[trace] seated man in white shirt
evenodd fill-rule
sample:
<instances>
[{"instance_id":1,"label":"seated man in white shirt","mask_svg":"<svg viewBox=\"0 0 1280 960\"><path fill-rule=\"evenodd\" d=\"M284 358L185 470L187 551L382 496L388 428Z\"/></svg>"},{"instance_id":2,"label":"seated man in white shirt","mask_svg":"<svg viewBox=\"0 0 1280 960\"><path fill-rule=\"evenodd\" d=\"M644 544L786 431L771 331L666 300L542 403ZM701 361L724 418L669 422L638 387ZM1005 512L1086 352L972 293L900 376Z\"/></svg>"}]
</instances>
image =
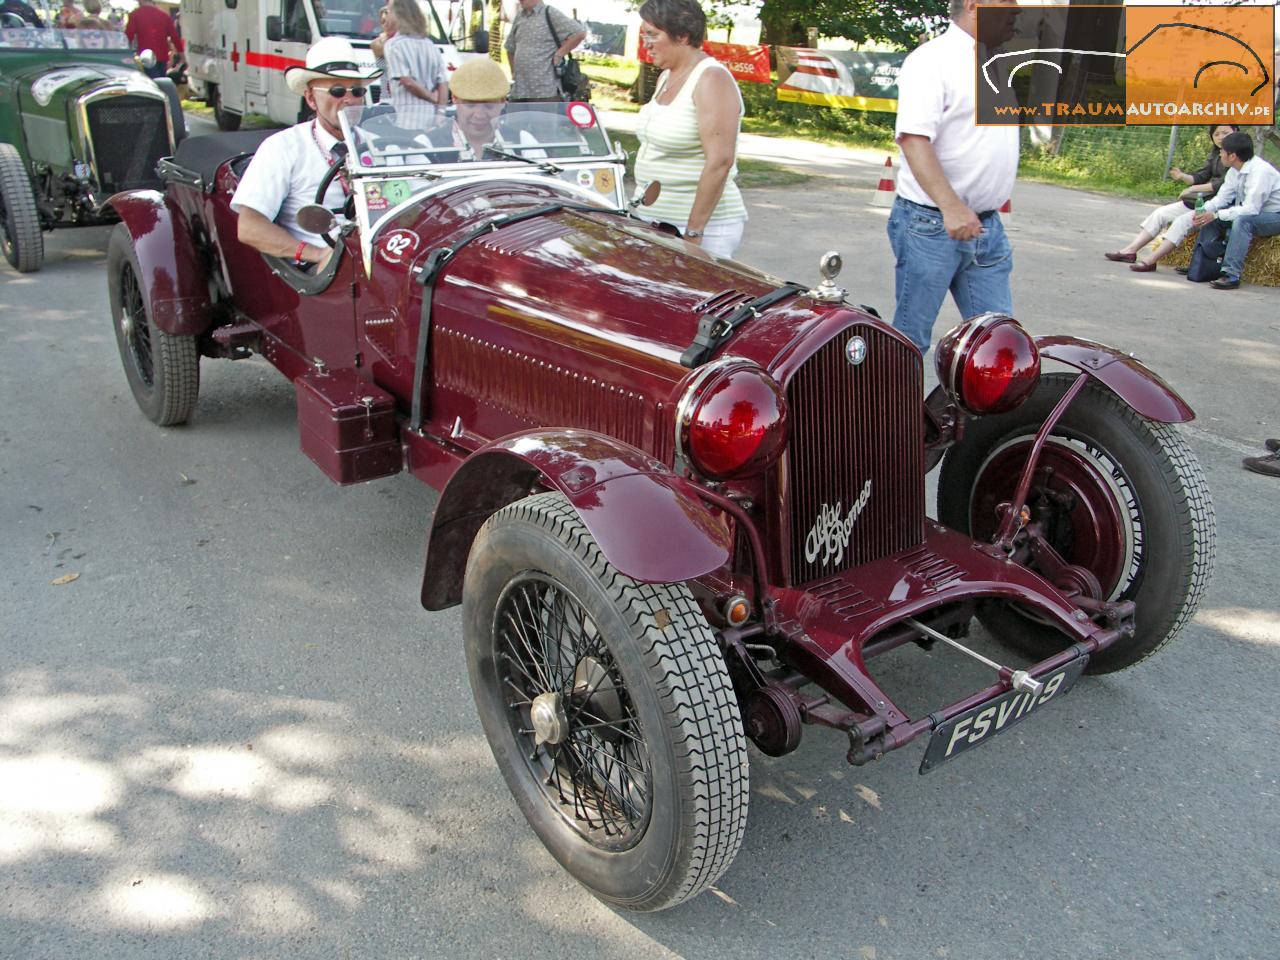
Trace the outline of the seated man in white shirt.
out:
<instances>
[{"instance_id":1,"label":"seated man in white shirt","mask_svg":"<svg viewBox=\"0 0 1280 960\"><path fill-rule=\"evenodd\" d=\"M286 83L315 111L316 117L274 134L261 143L234 193L230 206L239 214L238 240L268 255L291 260L300 267L310 264L324 265L333 252L322 237L302 229L295 218L301 208L314 202L316 193L335 158L333 150L342 136L338 118L342 108L362 103L367 83L381 74L372 65L355 63L355 52L347 39L334 37L321 39L308 50L305 67L290 67L285 73ZM336 177L324 196L324 206L340 211L346 199L341 179Z\"/></svg>"},{"instance_id":2,"label":"seated man in white shirt","mask_svg":"<svg viewBox=\"0 0 1280 960\"><path fill-rule=\"evenodd\" d=\"M1215 289L1228 290L1239 288L1245 258L1254 238L1280 234L1280 171L1254 153L1253 139L1247 134L1237 131L1224 138L1221 147L1222 160L1230 167L1219 193L1205 205L1204 211L1193 218L1194 225L1202 228L1200 243L1210 244L1229 228L1230 232L1222 265L1222 275L1209 284Z\"/></svg>"}]
</instances>

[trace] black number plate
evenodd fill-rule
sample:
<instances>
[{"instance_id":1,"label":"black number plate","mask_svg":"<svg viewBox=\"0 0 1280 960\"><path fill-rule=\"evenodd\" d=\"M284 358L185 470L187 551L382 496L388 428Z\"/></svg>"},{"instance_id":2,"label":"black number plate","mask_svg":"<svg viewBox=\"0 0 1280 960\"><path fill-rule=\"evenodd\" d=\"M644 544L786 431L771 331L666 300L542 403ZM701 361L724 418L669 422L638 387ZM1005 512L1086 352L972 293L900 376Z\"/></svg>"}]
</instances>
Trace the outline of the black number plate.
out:
<instances>
[{"instance_id":1,"label":"black number plate","mask_svg":"<svg viewBox=\"0 0 1280 960\"><path fill-rule=\"evenodd\" d=\"M1088 662L1088 655L1083 655L1038 679L1046 685L1039 696L1011 691L976 706L942 723L934 729L919 771L921 775L966 751L987 742L1029 716L1047 702L1061 698L1077 682Z\"/></svg>"}]
</instances>

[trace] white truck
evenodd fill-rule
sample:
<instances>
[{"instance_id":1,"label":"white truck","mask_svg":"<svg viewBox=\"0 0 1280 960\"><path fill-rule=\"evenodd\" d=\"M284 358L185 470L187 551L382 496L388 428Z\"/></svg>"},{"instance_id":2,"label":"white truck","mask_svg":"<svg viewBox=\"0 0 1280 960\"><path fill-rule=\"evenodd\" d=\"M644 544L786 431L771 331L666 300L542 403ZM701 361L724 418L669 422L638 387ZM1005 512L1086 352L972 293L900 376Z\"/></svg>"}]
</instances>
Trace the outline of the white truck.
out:
<instances>
[{"instance_id":1,"label":"white truck","mask_svg":"<svg viewBox=\"0 0 1280 960\"><path fill-rule=\"evenodd\" d=\"M380 32L378 12L386 0L181 0L181 24L188 66L188 80L194 97L205 100L213 109L219 129L235 131L246 113L262 114L281 124L291 124L305 119L310 113L302 99L284 84L284 70L290 66L304 65L307 48L325 35L349 38L361 63L375 61L369 44ZM466 55L487 53L488 35L483 28L483 4L470 0L446 3L451 15L447 24L439 17L433 0L419 0L432 36L450 69L455 69ZM475 28L468 10L476 9Z\"/></svg>"}]
</instances>

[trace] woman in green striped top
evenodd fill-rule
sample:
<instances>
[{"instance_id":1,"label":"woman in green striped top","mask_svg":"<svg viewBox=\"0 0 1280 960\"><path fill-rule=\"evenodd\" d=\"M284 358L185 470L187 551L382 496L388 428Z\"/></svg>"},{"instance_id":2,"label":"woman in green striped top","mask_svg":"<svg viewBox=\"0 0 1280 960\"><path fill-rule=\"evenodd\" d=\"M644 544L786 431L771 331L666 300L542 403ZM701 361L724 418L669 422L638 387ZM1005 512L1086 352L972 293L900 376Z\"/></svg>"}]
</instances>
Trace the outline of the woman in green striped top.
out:
<instances>
[{"instance_id":1,"label":"woman in green striped top","mask_svg":"<svg viewBox=\"0 0 1280 960\"><path fill-rule=\"evenodd\" d=\"M741 240L748 215L736 182L736 146L743 109L741 94L730 72L701 50L706 30L705 14L694 0L646 0L639 10L642 19L641 38L656 65L663 70L654 97L640 109L637 132L640 142L635 171L637 183L661 182L661 195L646 213L654 219L671 223L683 230L686 240L720 256L731 257Z\"/></svg>"}]
</instances>

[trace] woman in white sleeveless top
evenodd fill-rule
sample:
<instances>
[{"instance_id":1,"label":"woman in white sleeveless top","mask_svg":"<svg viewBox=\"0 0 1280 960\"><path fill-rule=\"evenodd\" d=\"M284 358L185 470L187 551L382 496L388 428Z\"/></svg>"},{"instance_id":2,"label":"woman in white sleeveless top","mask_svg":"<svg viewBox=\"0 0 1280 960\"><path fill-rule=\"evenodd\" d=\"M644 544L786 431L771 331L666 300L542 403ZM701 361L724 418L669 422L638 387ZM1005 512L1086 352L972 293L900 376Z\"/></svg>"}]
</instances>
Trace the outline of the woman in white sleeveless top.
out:
<instances>
[{"instance_id":1,"label":"woman in white sleeveless top","mask_svg":"<svg viewBox=\"0 0 1280 960\"><path fill-rule=\"evenodd\" d=\"M705 15L695 0L646 0L639 10L642 19L641 38L662 73L654 97L640 109L637 132L641 144L634 173L639 186L655 180L661 183L661 195L646 212L651 219L672 223L683 231L686 240L720 256L731 257L741 241L748 215L736 182L736 144L744 108L740 92L730 72L701 50L706 30Z\"/></svg>"}]
</instances>

